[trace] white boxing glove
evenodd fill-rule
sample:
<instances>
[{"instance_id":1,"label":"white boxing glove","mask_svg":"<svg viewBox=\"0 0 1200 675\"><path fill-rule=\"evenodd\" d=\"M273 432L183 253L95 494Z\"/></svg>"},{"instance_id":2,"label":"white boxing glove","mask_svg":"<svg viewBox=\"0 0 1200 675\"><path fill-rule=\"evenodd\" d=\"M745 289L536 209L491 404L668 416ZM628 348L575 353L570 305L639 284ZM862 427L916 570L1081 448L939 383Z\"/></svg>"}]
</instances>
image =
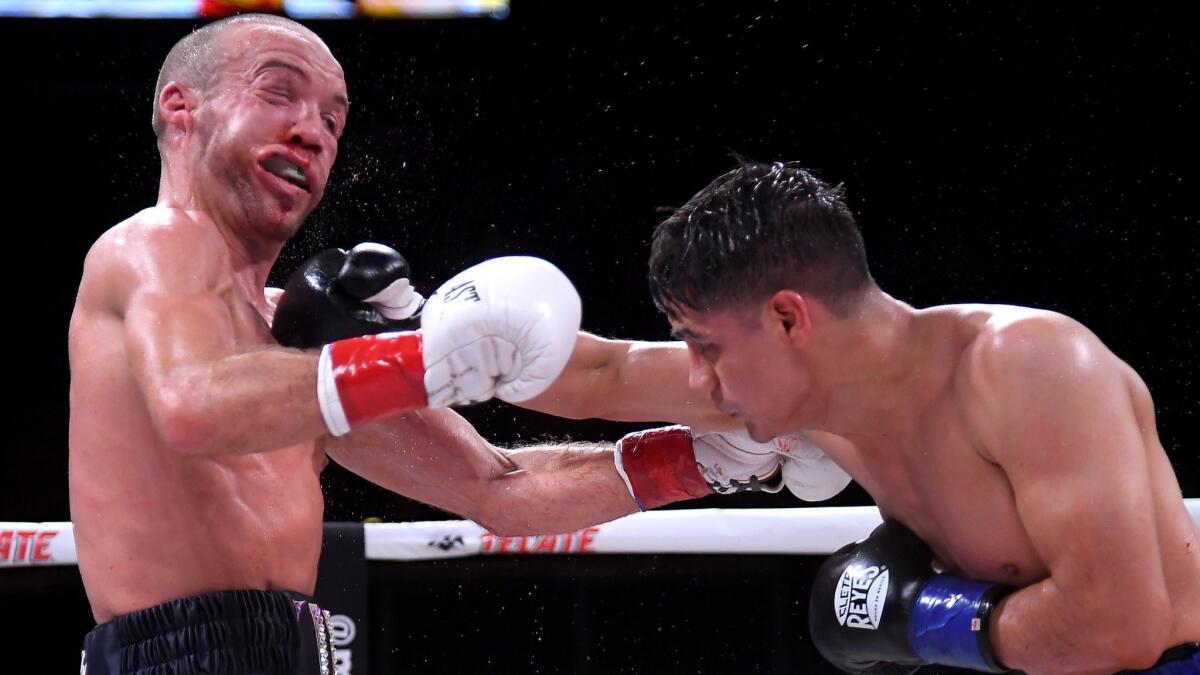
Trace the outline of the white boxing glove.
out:
<instances>
[{"instance_id":1,"label":"white boxing glove","mask_svg":"<svg viewBox=\"0 0 1200 675\"><path fill-rule=\"evenodd\" d=\"M712 491L721 494L750 491L774 493L782 489L781 458L773 442L761 443L753 440L745 430L714 431L691 430L696 466Z\"/></svg>"},{"instance_id":2,"label":"white boxing glove","mask_svg":"<svg viewBox=\"0 0 1200 675\"><path fill-rule=\"evenodd\" d=\"M783 481L793 495L806 501L823 501L839 494L851 481L851 477L828 457L820 448L800 435L791 434L772 439L777 451L785 458L782 464L783 474Z\"/></svg>"},{"instance_id":3,"label":"white boxing glove","mask_svg":"<svg viewBox=\"0 0 1200 675\"><path fill-rule=\"evenodd\" d=\"M565 275L551 263L535 257L514 256L491 259L453 276L430 297L422 311L421 330L424 335L425 386L429 396L429 408L448 407L484 401L494 396L508 402L523 402L543 392L561 373L573 351L581 321L581 302L577 292Z\"/></svg>"},{"instance_id":4,"label":"white boxing glove","mask_svg":"<svg viewBox=\"0 0 1200 675\"><path fill-rule=\"evenodd\" d=\"M333 435L343 435L356 425L414 409L448 407L480 402L495 396L512 403L527 400L544 391L563 370L575 345L581 317L581 303L577 292L563 273L547 261L530 257L504 257L486 261L457 274L440 287L423 306L420 331L385 333L334 341L323 348L318 366L318 400L327 426Z\"/></svg>"},{"instance_id":5,"label":"white boxing glove","mask_svg":"<svg viewBox=\"0 0 1200 675\"><path fill-rule=\"evenodd\" d=\"M778 492L786 484L797 497L811 501L828 498L836 494L848 484L850 477L828 459L819 448L799 435L786 435L762 443L755 441L743 430L714 432L694 430L684 426L672 426L628 434L617 443L615 457L616 467L632 497L642 510L651 509L671 502L702 497L713 493L726 494L745 491Z\"/></svg>"}]
</instances>

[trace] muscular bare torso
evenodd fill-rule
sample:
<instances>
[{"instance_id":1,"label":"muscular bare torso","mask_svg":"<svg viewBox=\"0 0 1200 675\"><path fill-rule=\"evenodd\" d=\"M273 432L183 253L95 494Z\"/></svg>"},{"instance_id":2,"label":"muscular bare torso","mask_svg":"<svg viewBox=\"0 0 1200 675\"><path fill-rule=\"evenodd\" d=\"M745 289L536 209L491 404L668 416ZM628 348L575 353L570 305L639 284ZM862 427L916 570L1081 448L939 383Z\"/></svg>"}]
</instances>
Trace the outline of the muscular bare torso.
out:
<instances>
[{"instance_id":1,"label":"muscular bare torso","mask_svg":"<svg viewBox=\"0 0 1200 675\"><path fill-rule=\"evenodd\" d=\"M876 500L884 514L901 520L927 542L950 569L969 577L1023 587L1049 577L1049 567L1036 551L1017 508L1010 482L979 441L969 421L978 414L977 402L963 392L971 360L962 358L980 335L999 322L1012 321L1037 310L1013 307L972 305L939 307L919 312L928 354L921 381L909 391L915 393L893 411L880 411L876 419L885 421L869 433L850 439L824 434L812 435ZM1167 586L1176 612L1170 644L1200 640L1200 534L1186 509L1168 459L1154 430L1152 402L1144 384L1133 370L1110 353L1105 353L1125 379L1143 437L1153 493L1154 518Z\"/></svg>"},{"instance_id":2,"label":"muscular bare torso","mask_svg":"<svg viewBox=\"0 0 1200 675\"><path fill-rule=\"evenodd\" d=\"M80 571L97 622L173 599L211 591L233 589L288 589L306 593L313 591L320 548L323 502L318 477L327 460L309 443L258 454L211 456L183 454L165 445L151 419L148 406L128 361L124 304L137 281L114 262L147 227L200 227L195 221L174 219L162 209L150 209L113 228L100 239L89 255L70 325L70 497ZM228 269L218 289L239 347L274 344L268 329L271 304L257 306L235 279L229 257L203 262ZM216 230L208 234L218 239L209 250L224 249Z\"/></svg>"}]
</instances>

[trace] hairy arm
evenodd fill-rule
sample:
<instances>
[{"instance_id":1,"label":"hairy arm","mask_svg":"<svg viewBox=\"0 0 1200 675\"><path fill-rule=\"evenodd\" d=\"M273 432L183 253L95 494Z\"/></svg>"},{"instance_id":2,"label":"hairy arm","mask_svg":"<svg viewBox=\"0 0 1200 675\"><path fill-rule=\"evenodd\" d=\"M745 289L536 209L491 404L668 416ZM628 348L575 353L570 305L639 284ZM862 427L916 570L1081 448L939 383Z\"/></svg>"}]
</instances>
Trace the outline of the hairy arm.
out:
<instances>
[{"instance_id":1,"label":"hairy arm","mask_svg":"<svg viewBox=\"0 0 1200 675\"><path fill-rule=\"evenodd\" d=\"M156 430L167 445L182 452L214 455L262 452L314 439L326 432L315 394L317 356L263 344L246 345L238 339L228 295L238 293L223 262L225 254L218 237L178 214L165 222L137 224L124 233L101 240L89 255L84 283L99 288L123 323L126 355Z\"/></svg>"},{"instance_id":2,"label":"hairy arm","mask_svg":"<svg viewBox=\"0 0 1200 675\"><path fill-rule=\"evenodd\" d=\"M564 371L544 393L518 405L557 416L576 419L597 418L618 421L643 422L670 422L712 430L738 428L737 424L714 407L711 401L696 395L688 386L689 358L684 342L639 342L607 339L581 332L571 357Z\"/></svg>"},{"instance_id":3,"label":"hairy arm","mask_svg":"<svg viewBox=\"0 0 1200 675\"><path fill-rule=\"evenodd\" d=\"M1170 621L1169 605L1156 534L1146 450L1135 415L1125 366L1082 326L1064 317L1048 316L1023 320L1002 328L979 346L971 357L975 396L985 402L981 415L984 446L1010 479L1022 525L1051 573L1047 579L1019 590L1002 601L992 619L992 640L998 657L1006 666L1031 672L1105 672L1150 666L1162 649Z\"/></svg>"},{"instance_id":4,"label":"hairy arm","mask_svg":"<svg viewBox=\"0 0 1200 675\"><path fill-rule=\"evenodd\" d=\"M505 451L488 444L461 415L448 410L424 410L369 424L342 437L327 439L326 452L331 458L349 470L385 488L476 521L494 533L502 535L561 533L575 530L635 512L637 508L614 465L613 445L569 444Z\"/></svg>"}]
</instances>

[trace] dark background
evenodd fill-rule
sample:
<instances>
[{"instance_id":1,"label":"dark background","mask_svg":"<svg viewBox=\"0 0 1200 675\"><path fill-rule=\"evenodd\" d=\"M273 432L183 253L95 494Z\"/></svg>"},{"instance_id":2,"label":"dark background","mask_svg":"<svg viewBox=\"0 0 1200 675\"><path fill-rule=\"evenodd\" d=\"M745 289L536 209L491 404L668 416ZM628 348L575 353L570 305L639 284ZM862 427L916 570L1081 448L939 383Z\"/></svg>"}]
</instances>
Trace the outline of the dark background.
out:
<instances>
[{"instance_id":1,"label":"dark background","mask_svg":"<svg viewBox=\"0 0 1200 675\"><path fill-rule=\"evenodd\" d=\"M584 328L608 336L665 340L668 326L649 301L643 274L657 207L677 205L733 164L731 151L759 160L800 160L831 182L844 182L863 229L874 275L886 291L917 306L951 302L1014 303L1061 311L1084 322L1145 378L1155 398L1160 434L1187 497L1200 497L1197 439L1200 217L1196 202L1197 37L1186 11L1121 4L1073 9L1038 2L886 4L859 2L536 3L517 0L505 21L310 22L345 66L354 108L325 202L280 260L276 278L322 248L373 239L394 245L407 255L424 290L466 265L497 254L528 253L549 257L574 279L585 301ZM5 187L9 309L7 439L0 479L0 519L67 520L67 368L65 332L85 252L100 232L154 201L159 167L149 122L153 83L162 58L191 21L0 20L8 178ZM646 556L372 565L377 672L796 672L811 655L803 620L809 577L819 560L786 557ZM60 671L77 665L77 644L90 623L75 570L0 570L0 643L38 660L30 672ZM555 420L496 404L467 411L484 435L504 445L553 438L615 439L627 426ZM329 520L420 520L448 517L331 469L325 478ZM795 507L788 497L754 495L685 506ZM832 505L869 503L853 487Z\"/></svg>"}]
</instances>

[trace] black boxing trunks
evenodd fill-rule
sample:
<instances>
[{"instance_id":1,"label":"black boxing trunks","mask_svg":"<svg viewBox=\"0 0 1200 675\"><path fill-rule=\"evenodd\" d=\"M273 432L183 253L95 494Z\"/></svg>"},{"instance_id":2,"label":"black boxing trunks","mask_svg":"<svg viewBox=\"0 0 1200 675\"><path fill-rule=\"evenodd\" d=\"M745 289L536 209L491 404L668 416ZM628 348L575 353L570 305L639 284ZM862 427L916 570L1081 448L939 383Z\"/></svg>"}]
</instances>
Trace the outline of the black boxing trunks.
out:
<instances>
[{"instance_id":1,"label":"black boxing trunks","mask_svg":"<svg viewBox=\"0 0 1200 675\"><path fill-rule=\"evenodd\" d=\"M329 613L301 594L285 591L238 590L204 594L168 602L116 618L93 629L85 638L81 675L180 675L202 673L220 675L333 675L334 657Z\"/></svg>"},{"instance_id":2,"label":"black boxing trunks","mask_svg":"<svg viewBox=\"0 0 1200 675\"><path fill-rule=\"evenodd\" d=\"M1189 643L1172 648L1166 651L1155 665L1150 669L1134 671L1123 671L1117 675L1200 675L1200 643Z\"/></svg>"}]
</instances>

